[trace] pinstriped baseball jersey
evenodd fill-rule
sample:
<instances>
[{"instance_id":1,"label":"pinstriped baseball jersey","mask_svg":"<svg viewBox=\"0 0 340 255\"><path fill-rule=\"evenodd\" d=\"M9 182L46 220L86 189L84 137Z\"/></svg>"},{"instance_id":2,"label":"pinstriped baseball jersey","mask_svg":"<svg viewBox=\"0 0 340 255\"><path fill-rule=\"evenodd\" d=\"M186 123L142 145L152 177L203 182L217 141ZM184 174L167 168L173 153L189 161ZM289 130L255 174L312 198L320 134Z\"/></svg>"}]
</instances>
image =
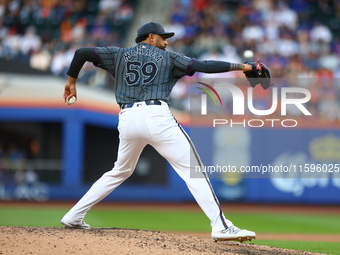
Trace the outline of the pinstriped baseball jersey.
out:
<instances>
[{"instance_id":1,"label":"pinstriped baseball jersey","mask_svg":"<svg viewBox=\"0 0 340 255\"><path fill-rule=\"evenodd\" d=\"M106 47L95 47L100 60L99 66L112 74L115 79L115 90L116 100L118 104L130 103L153 99L163 100L169 104L169 95L177 80L186 75L193 75L194 72L190 72L190 65L194 59L185 56L179 53L162 50L152 45L143 43L139 43L135 46L130 48Z\"/></svg>"}]
</instances>

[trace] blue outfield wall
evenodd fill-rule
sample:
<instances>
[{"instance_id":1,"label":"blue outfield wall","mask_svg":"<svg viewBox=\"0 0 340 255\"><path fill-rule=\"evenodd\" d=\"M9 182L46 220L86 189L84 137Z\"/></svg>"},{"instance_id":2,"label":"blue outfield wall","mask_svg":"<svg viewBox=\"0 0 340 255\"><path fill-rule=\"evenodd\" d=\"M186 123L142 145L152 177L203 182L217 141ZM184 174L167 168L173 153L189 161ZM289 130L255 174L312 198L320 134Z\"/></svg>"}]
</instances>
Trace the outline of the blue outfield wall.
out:
<instances>
[{"instance_id":1,"label":"blue outfield wall","mask_svg":"<svg viewBox=\"0 0 340 255\"><path fill-rule=\"evenodd\" d=\"M92 184L87 183L83 183L84 168L83 164L85 136L84 131L86 124L115 129L117 129L118 119L117 115L113 114L101 113L78 109L52 109L30 108L0 108L0 122L11 122L15 121L26 122L60 122L62 126L62 179L60 184L55 184L43 183L29 187L9 185L0 181L0 200L18 200L23 199L44 201L45 200L77 200L83 196ZM124 201L182 201L193 200L185 184L175 172L168 163L165 169L160 169L160 171L166 171L167 181L166 185L134 184L124 183L108 196L105 200Z\"/></svg>"},{"instance_id":2,"label":"blue outfield wall","mask_svg":"<svg viewBox=\"0 0 340 255\"><path fill-rule=\"evenodd\" d=\"M340 131L331 129L281 129L277 130L255 129L252 133L251 151L252 152L252 165L269 164L278 166L283 165L292 165L291 173L282 173L280 178L250 179L247 201L282 202L311 203L321 203L340 204ZM322 172L322 179L315 174L317 172ZM258 144L262 144L259 148Z\"/></svg>"},{"instance_id":3,"label":"blue outfield wall","mask_svg":"<svg viewBox=\"0 0 340 255\"><path fill-rule=\"evenodd\" d=\"M210 174L217 194L222 201L238 201L272 203L340 204L340 131L332 129L287 129L245 128L222 128L218 130L210 128L191 128L191 136L206 165L214 166L223 174ZM242 167L250 171L250 169L269 171L270 168L275 174L261 173L253 174L249 177L246 173L237 171ZM230 174L232 168L237 172ZM322 178L320 178L320 172L322 172Z\"/></svg>"},{"instance_id":4,"label":"blue outfield wall","mask_svg":"<svg viewBox=\"0 0 340 255\"><path fill-rule=\"evenodd\" d=\"M298 166L325 164L333 167L333 171L323 178L312 178L298 171L288 176L284 174L278 178L274 178L258 176L254 178L246 178L240 173L227 176L223 175L218 178L210 178L218 197L222 201L235 201L273 203L309 203L340 204L340 178L334 178L335 165L340 163L340 131L332 129L292 129L240 128L214 128L185 127L186 131L190 134L205 165L229 165L234 166L238 169L242 166L269 166L294 165L299 171ZM37 187L20 188L0 183L0 199L70 200L77 200L90 188L91 184L83 184L83 148L85 139L84 132L84 125L88 124L116 129L118 120L116 115L76 109L0 108L0 122L13 121L62 122L62 179L60 184L51 184L45 183ZM121 201L171 201L175 202L188 201L194 201L185 184L168 163L165 170L168 182L164 185L136 184L124 183L104 200ZM29 193L35 194L35 197L27 195ZM21 197L16 196L21 193Z\"/></svg>"}]
</instances>

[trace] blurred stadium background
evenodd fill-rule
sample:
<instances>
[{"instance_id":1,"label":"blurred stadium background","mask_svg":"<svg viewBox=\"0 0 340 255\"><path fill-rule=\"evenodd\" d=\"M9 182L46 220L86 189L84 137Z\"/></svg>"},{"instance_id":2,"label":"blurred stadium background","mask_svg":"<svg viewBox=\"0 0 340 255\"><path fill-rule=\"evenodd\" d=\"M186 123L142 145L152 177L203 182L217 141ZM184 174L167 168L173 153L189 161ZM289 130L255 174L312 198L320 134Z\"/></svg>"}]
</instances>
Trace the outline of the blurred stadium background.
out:
<instances>
[{"instance_id":1,"label":"blurred stadium background","mask_svg":"<svg viewBox=\"0 0 340 255\"><path fill-rule=\"evenodd\" d=\"M117 117L119 110L115 102L113 91L113 78L90 64L85 65L79 77L78 102L73 106L64 105L62 97L67 70L74 52L77 48L87 46L116 46L127 47L133 45L137 28L145 22L154 21L161 22L167 30L174 31L177 35L169 40L168 50L178 51L198 59L212 59L233 62L244 62L243 51L250 49L255 53L254 59L264 61L276 79L299 78L299 85L309 90L312 96L306 106L313 116L305 119L297 109L289 109L288 115L299 119L300 126L294 129L270 128L239 128L212 130L203 126L204 137L196 141L198 148L204 148L214 153L200 152L206 165L212 165L217 157L232 165L288 164L323 164L334 165L340 162L340 58L340 2L335 0L285 0L281 1L267 0L178 0L168 1L146 0L0 0L0 200L72 200L80 198L97 178L112 168L116 156L118 144ZM304 204L340 204L340 178L332 178L332 172L324 178L302 178L301 174L296 173L295 178L244 178L237 176L230 178L214 178L212 182L220 199L224 201L297 203ZM193 201L184 183L171 168L168 163L148 146L143 153L133 176L107 198L108 201ZM189 132L190 90L191 84L190 79L183 78L175 87L171 99L171 106L176 116ZM268 109L271 103L270 94L255 90L253 104ZM221 79L244 77L240 71L210 77ZM208 78L203 74L197 74L197 78ZM279 86L292 86L287 82Z\"/></svg>"}]
</instances>

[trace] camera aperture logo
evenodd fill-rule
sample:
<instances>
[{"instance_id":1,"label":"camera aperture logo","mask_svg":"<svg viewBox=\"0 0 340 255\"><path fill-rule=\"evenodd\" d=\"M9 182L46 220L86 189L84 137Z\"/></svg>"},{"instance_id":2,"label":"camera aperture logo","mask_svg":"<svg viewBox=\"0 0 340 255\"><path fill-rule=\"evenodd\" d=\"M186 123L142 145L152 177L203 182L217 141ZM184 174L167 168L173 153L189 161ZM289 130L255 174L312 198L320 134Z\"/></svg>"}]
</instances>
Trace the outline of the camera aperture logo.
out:
<instances>
[{"instance_id":1,"label":"camera aperture logo","mask_svg":"<svg viewBox=\"0 0 340 255\"><path fill-rule=\"evenodd\" d=\"M283 88L272 87L271 91L272 93L272 106L268 109L256 109L254 105L253 91L251 87L247 89L247 95L245 96L242 90L238 87L228 83L227 85L219 86L219 89L228 90L232 96L232 115L245 115L245 102L247 102L248 109L252 114L260 116L268 116L268 118L246 119L235 121L232 119L213 119L213 127L220 125L227 125L231 127L264 127L262 126L291 128L298 126L298 121L295 119L287 119L269 118L269 115L273 114L279 107L280 110L280 116L287 116L287 107L291 106L295 106L303 115L308 116L312 115L307 109L304 104L308 102L311 98L311 94L310 91L304 88L294 87L281 87ZM205 83L197 82L207 88L196 87L206 93L201 95L201 115L207 115L208 113L207 94L213 101L215 106L218 105L216 97L222 107L222 98L214 87ZM280 106L278 100L280 96Z\"/></svg>"},{"instance_id":2,"label":"camera aperture logo","mask_svg":"<svg viewBox=\"0 0 340 255\"><path fill-rule=\"evenodd\" d=\"M220 105L222 105L222 101L220 96L216 90L211 86L207 84L200 82L196 82L198 83L208 88L209 89L198 87L196 88L200 89L206 93L207 94L202 94L202 108L201 106L202 112L201 110L202 115L206 115L207 113L207 96L208 94L213 101L215 106L216 104L217 106L217 102L215 98L211 92L213 92L219 101Z\"/></svg>"}]
</instances>

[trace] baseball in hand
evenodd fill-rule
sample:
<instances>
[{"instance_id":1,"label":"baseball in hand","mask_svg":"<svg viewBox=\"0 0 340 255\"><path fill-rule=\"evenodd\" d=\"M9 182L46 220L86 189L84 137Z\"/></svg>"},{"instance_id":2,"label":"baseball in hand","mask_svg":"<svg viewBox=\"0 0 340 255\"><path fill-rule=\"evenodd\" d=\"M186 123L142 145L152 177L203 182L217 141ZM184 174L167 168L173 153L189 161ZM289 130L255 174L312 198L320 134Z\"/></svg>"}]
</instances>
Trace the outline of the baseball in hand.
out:
<instances>
[{"instance_id":1,"label":"baseball in hand","mask_svg":"<svg viewBox=\"0 0 340 255\"><path fill-rule=\"evenodd\" d=\"M243 54L244 58L252 58L254 55L253 51L249 50L245 50Z\"/></svg>"},{"instance_id":2,"label":"baseball in hand","mask_svg":"<svg viewBox=\"0 0 340 255\"><path fill-rule=\"evenodd\" d=\"M71 105L75 103L76 102L76 98L74 96L72 97L71 98L67 100L68 105Z\"/></svg>"}]
</instances>

